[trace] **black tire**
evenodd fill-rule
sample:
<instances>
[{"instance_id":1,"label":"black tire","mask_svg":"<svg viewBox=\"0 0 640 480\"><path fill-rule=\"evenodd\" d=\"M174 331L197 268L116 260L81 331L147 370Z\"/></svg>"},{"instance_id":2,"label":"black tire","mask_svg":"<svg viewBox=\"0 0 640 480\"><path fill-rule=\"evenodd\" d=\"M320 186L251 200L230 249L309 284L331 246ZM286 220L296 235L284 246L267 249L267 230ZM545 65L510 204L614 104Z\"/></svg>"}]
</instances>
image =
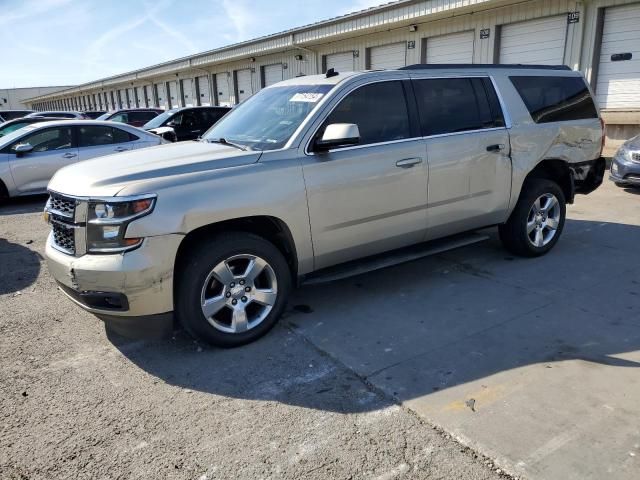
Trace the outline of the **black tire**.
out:
<instances>
[{"instance_id":1,"label":"black tire","mask_svg":"<svg viewBox=\"0 0 640 480\"><path fill-rule=\"evenodd\" d=\"M9 198L9 197L8 191L1 179L0 181L0 205L2 205L6 203Z\"/></svg>"},{"instance_id":2,"label":"black tire","mask_svg":"<svg viewBox=\"0 0 640 480\"><path fill-rule=\"evenodd\" d=\"M627 185L623 183L619 182L614 182L616 186L620 188L624 188L628 186Z\"/></svg>"},{"instance_id":3,"label":"black tire","mask_svg":"<svg viewBox=\"0 0 640 480\"><path fill-rule=\"evenodd\" d=\"M276 324L284 309L291 289L291 274L287 263L281 252L271 243L259 236L243 232L231 232L216 235L201 241L189 248L189 252L182 256L181 265L177 266L175 290L175 308L176 318L190 335L197 339L218 347L229 348L240 346L256 340L267 333ZM219 330L206 319L201 307L201 293L208 276L219 263L236 255L251 255L262 258L269 264L277 281L277 294L275 303L266 317L254 327L240 333L230 333Z\"/></svg>"},{"instance_id":4,"label":"black tire","mask_svg":"<svg viewBox=\"0 0 640 480\"><path fill-rule=\"evenodd\" d=\"M507 222L499 226L499 236L505 248L513 254L526 257L536 257L548 253L554 246L560 237L564 226L566 214L566 200L563 192L557 183L546 179L533 178L525 181L517 204ZM546 194L553 194L559 202L560 216L555 234L548 243L542 246L537 246L532 243L527 232L527 223L532 206L537 199Z\"/></svg>"}]
</instances>

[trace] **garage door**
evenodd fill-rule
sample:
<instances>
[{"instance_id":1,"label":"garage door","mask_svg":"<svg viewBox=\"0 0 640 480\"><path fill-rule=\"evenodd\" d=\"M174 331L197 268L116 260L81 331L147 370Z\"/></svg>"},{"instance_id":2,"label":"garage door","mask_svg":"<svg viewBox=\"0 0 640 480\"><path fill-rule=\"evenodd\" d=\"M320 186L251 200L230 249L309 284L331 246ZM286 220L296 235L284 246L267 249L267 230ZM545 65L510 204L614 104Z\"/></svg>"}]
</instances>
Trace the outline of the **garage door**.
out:
<instances>
[{"instance_id":1,"label":"garage door","mask_svg":"<svg viewBox=\"0 0 640 480\"><path fill-rule=\"evenodd\" d=\"M231 91L230 77L229 73L225 72L216 74L216 81L217 93L218 105L223 106L232 106Z\"/></svg>"},{"instance_id":2,"label":"garage door","mask_svg":"<svg viewBox=\"0 0 640 480\"><path fill-rule=\"evenodd\" d=\"M500 46L500 64L527 64L560 65L564 64L564 55L566 39L567 23L567 15L563 15L512 24L508 24L501 27Z\"/></svg>"},{"instance_id":3,"label":"garage door","mask_svg":"<svg viewBox=\"0 0 640 480\"><path fill-rule=\"evenodd\" d=\"M175 107L179 106L178 86L177 81L170 81L169 83L168 81L169 89L169 101L171 108L175 108Z\"/></svg>"},{"instance_id":4,"label":"garage door","mask_svg":"<svg viewBox=\"0 0 640 480\"><path fill-rule=\"evenodd\" d=\"M325 56L326 69L334 68L336 72L349 72L355 70L354 59L354 55L352 51L347 52L331 54Z\"/></svg>"},{"instance_id":5,"label":"garage door","mask_svg":"<svg viewBox=\"0 0 640 480\"><path fill-rule=\"evenodd\" d=\"M169 107L168 101L166 93L166 87L164 82L154 84L155 87L158 103L159 108L168 109Z\"/></svg>"},{"instance_id":6,"label":"garage door","mask_svg":"<svg viewBox=\"0 0 640 480\"><path fill-rule=\"evenodd\" d=\"M141 86L136 88L137 107L146 107L144 94L143 87Z\"/></svg>"},{"instance_id":7,"label":"garage door","mask_svg":"<svg viewBox=\"0 0 640 480\"><path fill-rule=\"evenodd\" d=\"M283 80L283 69L282 64L275 64L273 65L269 65L262 67L262 76L263 74L262 82L264 87L270 86Z\"/></svg>"},{"instance_id":8,"label":"garage door","mask_svg":"<svg viewBox=\"0 0 640 480\"><path fill-rule=\"evenodd\" d=\"M252 87L252 75L250 69L244 69L236 71L237 88L237 92L238 96L237 103L241 102L252 95L253 92Z\"/></svg>"},{"instance_id":9,"label":"garage door","mask_svg":"<svg viewBox=\"0 0 640 480\"><path fill-rule=\"evenodd\" d=\"M193 79L182 79L183 97L183 101L182 105L188 107L195 106L195 99L194 90Z\"/></svg>"},{"instance_id":10,"label":"garage door","mask_svg":"<svg viewBox=\"0 0 640 480\"><path fill-rule=\"evenodd\" d=\"M452 34L433 37L426 39L426 63L433 64L448 64L473 63L474 41L475 36L473 31Z\"/></svg>"},{"instance_id":11,"label":"garage door","mask_svg":"<svg viewBox=\"0 0 640 480\"><path fill-rule=\"evenodd\" d=\"M600 60L597 79L596 94L601 108L640 108L640 5L636 4L622 7L606 8L604 16L604 24Z\"/></svg>"},{"instance_id":12,"label":"garage door","mask_svg":"<svg viewBox=\"0 0 640 480\"><path fill-rule=\"evenodd\" d=\"M135 102L135 95L134 90L133 88L129 88L128 90L127 88L128 98L128 104L129 108L134 108L136 107Z\"/></svg>"},{"instance_id":13,"label":"garage door","mask_svg":"<svg viewBox=\"0 0 640 480\"><path fill-rule=\"evenodd\" d=\"M371 47L369 50L369 69L393 69L405 66L406 64L406 43L404 42L375 47Z\"/></svg>"},{"instance_id":14,"label":"garage door","mask_svg":"<svg viewBox=\"0 0 640 480\"><path fill-rule=\"evenodd\" d=\"M211 106L211 98L209 84L209 80L208 76L201 76L196 79L198 90L198 104L204 106Z\"/></svg>"}]
</instances>

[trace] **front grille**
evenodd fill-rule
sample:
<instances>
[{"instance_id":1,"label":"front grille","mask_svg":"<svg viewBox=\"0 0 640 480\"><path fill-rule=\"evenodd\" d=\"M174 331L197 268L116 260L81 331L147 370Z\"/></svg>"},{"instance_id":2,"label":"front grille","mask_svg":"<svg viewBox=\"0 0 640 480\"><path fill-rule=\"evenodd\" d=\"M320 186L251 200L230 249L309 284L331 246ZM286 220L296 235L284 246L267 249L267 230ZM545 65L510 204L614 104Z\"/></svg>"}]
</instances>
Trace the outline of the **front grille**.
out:
<instances>
[{"instance_id":1,"label":"front grille","mask_svg":"<svg viewBox=\"0 0 640 480\"><path fill-rule=\"evenodd\" d=\"M76 250L75 245L75 229L60 222L54 221L52 223L53 235L53 239L56 246L67 253L74 255Z\"/></svg>"},{"instance_id":2,"label":"front grille","mask_svg":"<svg viewBox=\"0 0 640 480\"><path fill-rule=\"evenodd\" d=\"M68 199L57 195L51 194L49 203L50 208L53 212L65 217L70 218L74 217L76 201L72 199Z\"/></svg>"}]
</instances>

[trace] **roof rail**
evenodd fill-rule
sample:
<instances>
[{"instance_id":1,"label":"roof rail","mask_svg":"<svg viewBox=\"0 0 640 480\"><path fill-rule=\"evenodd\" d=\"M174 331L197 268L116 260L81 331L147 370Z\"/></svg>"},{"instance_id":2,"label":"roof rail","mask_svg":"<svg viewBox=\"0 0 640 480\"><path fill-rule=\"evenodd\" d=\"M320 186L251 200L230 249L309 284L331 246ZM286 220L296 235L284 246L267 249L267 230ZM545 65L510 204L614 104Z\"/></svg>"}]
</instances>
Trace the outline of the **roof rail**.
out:
<instances>
[{"instance_id":1,"label":"roof rail","mask_svg":"<svg viewBox=\"0 0 640 480\"><path fill-rule=\"evenodd\" d=\"M399 68L398 70L418 70L441 69L521 69L525 70L536 69L568 71L572 69L565 65L535 65L513 64L415 64Z\"/></svg>"}]
</instances>

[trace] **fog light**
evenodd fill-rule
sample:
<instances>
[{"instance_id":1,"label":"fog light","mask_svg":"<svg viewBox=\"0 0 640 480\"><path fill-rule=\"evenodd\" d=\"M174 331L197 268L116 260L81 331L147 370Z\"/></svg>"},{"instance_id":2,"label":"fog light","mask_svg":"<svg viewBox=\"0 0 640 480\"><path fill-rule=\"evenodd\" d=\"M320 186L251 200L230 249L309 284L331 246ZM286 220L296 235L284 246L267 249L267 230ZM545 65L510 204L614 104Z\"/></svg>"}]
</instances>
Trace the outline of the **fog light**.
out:
<instances>
[{"instance_id":1,"label":"fog light","mask_svg":"<svg viewBox=\"0 0 640 480\"><path fill-rule=\"evenodd\" d=\"M617 164L616 163L612 163L611 168L612 173L617 175L619 170L619 168Z\"/></svg>"}]
</instances>

